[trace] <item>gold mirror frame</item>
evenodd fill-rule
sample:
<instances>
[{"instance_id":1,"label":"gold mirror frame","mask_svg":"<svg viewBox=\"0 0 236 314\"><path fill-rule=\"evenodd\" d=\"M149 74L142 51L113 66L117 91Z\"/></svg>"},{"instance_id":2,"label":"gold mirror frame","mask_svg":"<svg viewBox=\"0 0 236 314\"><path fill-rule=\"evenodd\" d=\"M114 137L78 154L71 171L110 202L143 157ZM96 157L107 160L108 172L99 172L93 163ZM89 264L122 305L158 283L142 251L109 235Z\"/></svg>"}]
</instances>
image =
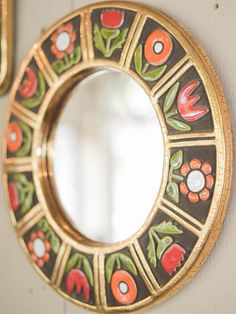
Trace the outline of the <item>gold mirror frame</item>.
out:
<instances>
[{"instance_id":1,"label":"gold mirror frame","mask_svg":"<svg viewBox=\"0 0 236 314\"><path fill-rule=\"evenodd\" d=\"M87 309L99 312L129 312L163 302L187 283L201 267L213 247L222 225L225 215L231 188L232 170L232 138L229 115L223 93L215 73L206 56L190 34L171 18L160 12L144 5L125 2L104 2L85 7L70 14L62 19L46 32L36 43L23 64L12 89L6 121L6 134L3 145L4 183L9 202L9 211L20 242L28 258L40 276L65 298ZM75 230L65 218L56 197L52 181L53 137L58 117L68 94L79 81L91 74L105 68L111 68L126 73L140 84L150 97L162 127L165 147L165 158L162 184L150 214L140 230L127 240L111 245L91 241ZM63 36L68 41L60 41Z\"/></svg>"},{"instance_id":2,"label":"gold mirror frame","mask_svg":"<svg viewBox=\"0 0 236 314\"><path fill-rule=\"evenodd\" d=\"M13 68L13 0L0 0L0 96L6 91L9 86L12 74Z\"/></svg>"}]
</instances>

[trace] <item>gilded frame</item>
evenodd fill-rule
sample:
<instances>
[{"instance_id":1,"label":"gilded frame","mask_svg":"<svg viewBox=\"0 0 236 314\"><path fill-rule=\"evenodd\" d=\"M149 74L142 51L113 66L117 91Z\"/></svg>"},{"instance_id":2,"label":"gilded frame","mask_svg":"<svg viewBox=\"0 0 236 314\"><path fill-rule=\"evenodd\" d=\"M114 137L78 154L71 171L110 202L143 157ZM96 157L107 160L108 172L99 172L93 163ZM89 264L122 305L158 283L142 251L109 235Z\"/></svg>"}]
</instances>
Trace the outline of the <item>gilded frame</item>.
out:
<instances>
[{"instance_id":1,"label":"gilded frame","mask_svg":"<svg viewBox=\"0 0 236 314\"><path fill-rule=\"evenodd\" d=\"M7 89L9 87L13 69L13 0L1 0L0 3L0 60L0 95L4 93Z\"/></svg>"},{"instance_id":2,"label":"gilded frame","mask_svg":"<svg viewBox=\"0 0 236 314\"><path fill-rule=\"evenodd\" d=\"M94 4L73 12L59 21L38 40L24 62L13 86L6 118L7 134L3 141L4 184L8 200L11 219L23 248L30 262L43 279L65 298L89 310L100 312L128 312L137 310L163 302L185 285L201 267L214 245L223 223L231 190L233 157L232 138L229 114L222 89L214 71L205 54L189 33L175 21L161 12L140 4L116 1ZM124 241L110 245L94 242L86 238L72 227L65 218L56 199L51 179L52 174L53 132L56 126L56 118L64 98L75 84L91 73L105 67L112 68L127 73L141 85L150 97L162 127L165 146L165 158L162 184L149 216L140 230L130 238ZM169 49L176 49L173 59L168 55L167 67L157 70L156 65L148 71L149 66L159 62L152 53L145 52L146 61L150 59L150 65L142 69L143 54L140 58L142 49L147 49L148 36L161 29L162 36L169 42ZM114 56L101 43L101 30L99 22L112 31L102 33L106 36L118 36L123 32L125 39L120 41ZM124 275L132 294L125 299L111 286L116 272ZM62 56L60 49L55 48L56 40L62 32L70 33L74 51ZM83 292L69 289L69 273L76 269L80 284L83 277L90 289L83 287ZM44 242L46 252L42 258L37 257L32 245L36 238ZM183 94L188 105L197 104L198 113L190 105L187 112L181 110L181 101ZM197 193L199 186L189 179L190 175L201 179L204 185ZM121 29L115 33L114 21L117 17L117 25L127 27L128 31ZM109 19L111 13L116 14L116 18ZM199 106L200 101L204 101L207 106ZM15 141L23 136L27 141ZM119 268L115 263L116 258L124 273ZM169 260L175 256L174 265ZM108 20L103 16L108 12ZM73 33L77 26L76 37ZM26 198L30 204L26 207ZM129 18L125 20L125 13ZM161 54L163 50L155 54Z\"/></svg>"}]
</instances>

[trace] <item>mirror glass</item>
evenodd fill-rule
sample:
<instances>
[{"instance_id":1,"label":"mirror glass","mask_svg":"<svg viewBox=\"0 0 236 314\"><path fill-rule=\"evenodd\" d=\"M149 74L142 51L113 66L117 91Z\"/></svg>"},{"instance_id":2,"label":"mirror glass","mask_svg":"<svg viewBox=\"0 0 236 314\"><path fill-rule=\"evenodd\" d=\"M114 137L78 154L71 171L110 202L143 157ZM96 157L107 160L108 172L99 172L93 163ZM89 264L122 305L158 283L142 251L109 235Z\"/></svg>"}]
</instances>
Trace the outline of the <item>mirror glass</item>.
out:
<instances>
[{"instance_id":1,"label":"mirror glass","mask_svg":"<svg viewBox=\"0 0 236 314\"><path fill-rule=\"evenodd\" d=\"M126 239L134 234L143 225L151 210L158 193L162 177L164 149L161 127L149 98L141 86L126 74L112 70L104 70L91 75L79 83L73 90L66 103L58 122L55 132L53 165L54 179L58 197L65 214L70 222L80 232L92 240L107 243L113 243Z\"/></svg>"}]
</instances>

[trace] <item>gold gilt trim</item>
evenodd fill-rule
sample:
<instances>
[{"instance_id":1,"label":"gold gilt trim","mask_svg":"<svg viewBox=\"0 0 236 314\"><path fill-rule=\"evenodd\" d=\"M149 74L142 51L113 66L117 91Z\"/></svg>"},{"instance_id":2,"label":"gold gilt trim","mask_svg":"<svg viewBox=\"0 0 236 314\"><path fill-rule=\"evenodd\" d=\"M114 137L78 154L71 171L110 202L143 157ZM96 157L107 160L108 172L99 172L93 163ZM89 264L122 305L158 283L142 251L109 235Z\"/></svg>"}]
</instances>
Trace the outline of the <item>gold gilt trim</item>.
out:
<instances>
[{"instance_id":1,"label":"gold gilt trim","mask_svg":"<svg viewBox=\"0 0 236 314\"><path fill-rule=\"evenodd\" d=\"M157 88L156 89L157 92L153 95L153 98L155 102L168 90L169 90L176 81L190 68L193 64L192 60L190 58L182 67L178 68L178 70L177 71L169 81L157 91Z\"/></svg>"},{"instance_id":2,"label":"gold gilt trim","mask_svg":"<svg viewBox=\"0 0 236 314\"><path fill-rule=\"evenodd\" d=\"M150 280L147 275L144 268L141 263L133 245L132 244L129 248L133 259L138 269L140 274L144 281L148 289L152 295L156 295L157 294L155 288Z\"/></svg>"},{"instance_id":3,"label":"gold gilt trim","mask_svg":"<svg viewBox=\"0 0 236 314\"><path fill-rule=\"evenodd\" d=\"M29 220L27 216L27 220L24 225L20 224L19 223L19 228L17 224L16 229L16 230L19 237L22 237L32 228L43 218L44 214L43 210L36 205L36 206L33 210L35 211L34 216L32 213L31 220L30 218Z\"/></svg>"},{"instance_id":4,"label":"gold gilt trim","mask_svg":"<svg viewBox=\"0 0 236 314\"><path fill-rule=\"evenodd\" d=\"M144 26L146 21L146 16L141 16L141 18L139 18L139 21L134 34L133 37L132 43L130 45L129 50L127 54L126 60L124 64L125 69L126 68L130 68L135 51L136 48L138 44L139 40L140 37Z\"/></svg>"},{"instance_id":5,"label":"gold gilt trim","mask_svg":"<svg viewBox=\"0 0 236 314\"><path fill-rule=\"evenodd\" d=\"M129 31L129 33L126 41L125 44L124 48L123 48L120 60L120 65L123 67L126 61L127 56L129 55L130 47L133 41L133 38L140 22L142 15L141 13L137 13L135 17L132 25Z\"/></svg>"},{"instance_id":6,"label":"gold gilt trim","mask_svg":"<svg viewBox=\"0 0 236 314\"><path fill-rule=\"evenodd\" d=\"M164 204L164 205L168 206L169 209L174 211L176 214L181 216L198 228L201 231L204 227L204 225L190 215L188 214L180 208L169 201L165 199L162 199L162 201Z\"/></svg>"},{"instance_id":7,"label":"gold gilt trim","mask_svg":"<svg viewBox=\"0 0 236 314\"><path fill-rule=\"evenodd\" d=\"M11 103L11 111L13 115L14 115L27 124L31 127L31 128L36 129L38 121L37 123L38 116L36 114L25 108L20 104L15 101Z\"/></svg>"}]
</instances>

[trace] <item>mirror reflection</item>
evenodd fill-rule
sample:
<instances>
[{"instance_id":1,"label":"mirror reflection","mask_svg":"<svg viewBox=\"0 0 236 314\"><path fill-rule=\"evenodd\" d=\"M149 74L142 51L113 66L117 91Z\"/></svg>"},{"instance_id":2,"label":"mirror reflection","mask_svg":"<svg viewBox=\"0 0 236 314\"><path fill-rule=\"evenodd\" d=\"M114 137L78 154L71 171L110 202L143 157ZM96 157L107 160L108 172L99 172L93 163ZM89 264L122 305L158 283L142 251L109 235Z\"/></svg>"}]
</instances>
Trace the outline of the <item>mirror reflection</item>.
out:
<instances>
[{"instance_id":1,"label":"mirror reflection","mask_svg":"<svg viewBox=\"0 0 236 314\"><path fill-rule=\"evenodd\" d=\"M55 132L53 165L55 184L60 203L69 221L83 234L90 239L101 242L112 243L126 239L131 236L143 225L151 210L157 195L162 177L164 151L162 133L160 125L148 96L142 88L131 78L127 75L113 70L104 70L90 76L77 85L71 94L59 119L57 128Z\"/></svg>"}]
</instances>

